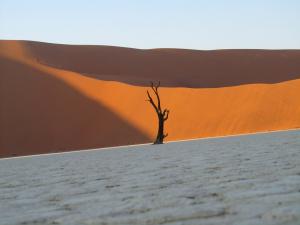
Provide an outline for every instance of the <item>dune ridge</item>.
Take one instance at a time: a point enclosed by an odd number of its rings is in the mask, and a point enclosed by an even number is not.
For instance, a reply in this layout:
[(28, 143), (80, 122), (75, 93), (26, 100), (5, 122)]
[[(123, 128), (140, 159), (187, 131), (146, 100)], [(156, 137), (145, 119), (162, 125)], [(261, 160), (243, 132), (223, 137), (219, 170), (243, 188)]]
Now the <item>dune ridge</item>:
[[(300, 51), (296, 50), (267, 51), (263, 50), (233, 50), (201, 51), (169, 49), (142, 50), (100, 46), (83, 46), (61, 45), (21, 41), (0, 41), (1, 99), (0, 118), (1, 122), (0, 157), (72, 150), (87, 148), (103, 147), (150, 142), (156, 134), (156, 118), (152, 108), (146, 101), (145, 94), (149, 80), (162, 82), (161, 94), (163, 105), (172, 110), (165, 126), (169, 135), (168, 140), (174, 140), (294, 128), (300, 127)], [(217, 67), (213, 59), (223, 60), (223, 64)], [(187, 75), (179, 76), (185, 70)], [(261, 59), (253, 61), (253, 57)]]
[(163, 86), (168, 87), (176, 87), (207, 88), (231, 86), (246, 84), (264, 83), (269, 84), (300, 78), (300, 50), (227, 50), (213, 50), (209, 51), (180, 49), (137, 49), (106, 46), (87, 46), (61, 45), (31, 42), (23, 42), (22, 44), (29, 50), (34, 58), (41, 63), (57, 68), (80, 73), (101, 80), (119, 81), (138, 86), (149, 86), (149, 80), (161, 80)]

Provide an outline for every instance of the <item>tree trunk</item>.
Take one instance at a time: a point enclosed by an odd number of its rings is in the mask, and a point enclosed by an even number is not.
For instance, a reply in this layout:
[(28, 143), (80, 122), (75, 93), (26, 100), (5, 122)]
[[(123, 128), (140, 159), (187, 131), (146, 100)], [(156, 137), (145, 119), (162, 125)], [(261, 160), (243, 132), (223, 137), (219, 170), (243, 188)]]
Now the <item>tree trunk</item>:
[(163, 144), (163, 140), (165, 136), (164, 133), (164, 119), (163, 117), (159, 115), (158, 118), (158, 130), (156, 140), (154, 143), (155, 144)]
[(146, 101), (149, 101), (155, 110), (157, 114), (158, 120), (158, 130), (156, 139), (154, 143), (155, 144), (163, 144), (163, 142), (164, 138), (168, 136), (168, 134), (164, 134), (164, 123), (168, 118), (169, 112), (171, 112), (167, 109), (162, 110), (161, 107), (160, 99), (158, 91), (159, 85), (160, 87), (160, 81), (155, 87), (151, 81), (151, 88), (155, 94), (155, 95), (157, 99), (157, 106), (154, 102), (149, 92), (147, 91), (148, 100)]

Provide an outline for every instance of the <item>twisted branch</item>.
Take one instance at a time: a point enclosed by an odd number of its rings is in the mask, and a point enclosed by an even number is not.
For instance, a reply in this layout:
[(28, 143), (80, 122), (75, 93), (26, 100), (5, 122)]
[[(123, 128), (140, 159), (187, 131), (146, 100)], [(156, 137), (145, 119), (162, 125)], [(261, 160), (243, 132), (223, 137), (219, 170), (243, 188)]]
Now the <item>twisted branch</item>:
[(155, 104), (155, 103), (148, 90), (147, 89), (147, 93), (148, 99), (145, 101), (149, 101), (155, 110), (157, 114), (159, 122), (159, 125), (157, 137), (156, 141), (153, 143), (157, 144), (161, 144), (163, 143), (163, 139), (167, 137), (168, 136), (167, 132), (165, 135), (164, 132), (164, 122), (168, 119), (169, 113), (170, 112), (168, 109), (164, 109), (163, 112), (161, 108), (161, 103), (159, 95), (158, 89), (160, 86), (160, 82), (156, 85), (153, 84), (153, 82), (151, 82), (151, 88), (155, 95), (157, 100), (157, 104)]

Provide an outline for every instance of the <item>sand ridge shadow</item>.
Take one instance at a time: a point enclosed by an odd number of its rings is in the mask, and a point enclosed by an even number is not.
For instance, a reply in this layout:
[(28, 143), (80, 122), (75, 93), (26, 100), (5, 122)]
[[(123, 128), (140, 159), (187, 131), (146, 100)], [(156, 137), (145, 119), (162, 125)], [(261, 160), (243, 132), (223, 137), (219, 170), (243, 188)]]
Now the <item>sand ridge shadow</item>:
[(1, 86), (0, 95), (0, 100), (1, 104), (0, 111), (0, 157), (6, 157), (23, 155), (76, 150), (143, 143), (151, 141), (146, 135), (110, 110), (105, 107), (100, 103), (86, 97), (63, 81), (58, 79), (51, 75), (24, 64), (5, 58), (0, 58), (0, 66), (1, 70), (0, 79)]

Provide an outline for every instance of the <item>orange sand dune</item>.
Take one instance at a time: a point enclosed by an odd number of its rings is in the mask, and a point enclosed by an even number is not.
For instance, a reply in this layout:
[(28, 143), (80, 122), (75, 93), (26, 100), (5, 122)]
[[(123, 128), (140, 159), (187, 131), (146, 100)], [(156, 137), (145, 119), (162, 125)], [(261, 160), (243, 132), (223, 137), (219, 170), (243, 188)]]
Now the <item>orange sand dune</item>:
[[(151, 76), (147, 59), (142, 65), (139, 54), (144, 55), (145, 50), (90, 46), (70, 46), (18, 41), (0, 41), (0, 157), (62, 151), (150, 142), (156, 134), (156, 117), (145, 96), (146, 87), (142, 87), (150, 80), (162, 80), (167, 87), (160, 88), (163, 104), (171, 110), (166, 129), (169, 134), (168, 140), (173, 140), (251, 132), (295, 128), (300, 126), (300, 78), (299, 64), (300, 60), (300, 51), (267, 51), (257, 50), (245, 51), (241, 50), (231, 51), (208, 51), (198, 59), (195, 55), (202, 51), (163, 49), (146, 51), (153, 54), (153, 59), (160, 70), (159, 77), (155, 73)], [(224, 65), (219, 68), (218, 74), (223, 74), (218, 79), (196, 73), (193, 68), (200, 70), (204, 63), (200, 67), (196, 66), (202, 59), (209, 64), (212, 59), (219, 57), (221, 53)], [(176, 60), (172, 63), (176, 69), (177, 64), (196, 64), (190, 69), (186, 68), (186, 74), (180, 78), (179, 73), (173, 76), (162, 66), (165, 62), (170, 66), (175, 56)], [(251, 71), (258, 71), (258, 74), (243, 74), (247, 67), (241, 65), (242, 60), (249, 63), (250, 53), (264, 62), (268, 62), (267, 66), (258, 63)], [(101, 81), (102, 62), (97, 64), (96, 56), (106, 54), (109, 59), (102, 70), (116, 81)], [(131, 77), (127, 69), (120, 67), (125, 63), (114, 55), (122, 54), (129, 69), (142, 72)], [(226, 55), (238, 54), (240, 59), (226, 59)], [(126, 62), (126, 53), (131, 54), (136, 51), (136, 57), (127, 56), (132, 62)], [(231, 75), (233, 71), (241, 71), (238, 77)], [(67, 59), (75, 54), (77, 62)], [(158, 57), (162, 61), (156, 62), (155, 54), (163, 55)], [(139, 63), (136, 69), (133, 65), (135, 58)], [(77, 48), (83, 51), (81, 59)], [(89, 56), (85, 51), (96, 52)], [(192, 86), (208, 88), (185, 88)], [(159, 71), (154, 67), (152, 71)]]
[(296, 79), (300, 79), (300, 50), (224, 50), (204, 51), (177, 49), (159, 49), (145, 50), (115, 47), (105, 46), (82, 46), (62, 45), (33, 42), (21, 42), (30, 52), (35, 60), (41, 63), (54, 67), (80, 73), (95, 78), (102, 80), (121, 81), (129, 84), (147, 86), (149, 85), (149, 80), (161, 80), (164, 86), (173, 87), (221, 87), (245, 84), (266, 83), (274, 83)]

